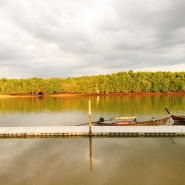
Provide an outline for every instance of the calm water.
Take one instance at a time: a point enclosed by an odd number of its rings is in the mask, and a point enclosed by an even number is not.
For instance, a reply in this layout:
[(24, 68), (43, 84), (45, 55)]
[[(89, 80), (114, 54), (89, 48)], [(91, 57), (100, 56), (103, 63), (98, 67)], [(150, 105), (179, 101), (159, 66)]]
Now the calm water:
[[(185, 138), (91, 138), (93, 139), (85, 138), (52, 138), (47, 139), (0, 139), (0, 185), (57, 185), (65, 184), (72, 185), (76, 184), (83, 185), (88, 184), (107, 185), (118, 184), (139, 185), (164, 185), (185, 184), (185, 178), (184, 174), (185, 168)], [(151, 96), (140, 97), (124, 96), (122, 97), (95, 97), (45, 98), (41, 99), (37, 98), (32, 98), (0, 99), (0, 126), (15, 126), (66, 125), (74, 125), (87, 122), (88, 115), (88, 100), (91, 99), (92, 109), (92, 116), (94, 121), (98, 120), (101, 115), (106, 119), (117, 116), (134, 115), (138, 117), (138, 120), (144, 120), (153, 117), (160, 118), (168, 115), (163, 108), (167, 107), (179, 114), (185, 114), (185, 96)]]

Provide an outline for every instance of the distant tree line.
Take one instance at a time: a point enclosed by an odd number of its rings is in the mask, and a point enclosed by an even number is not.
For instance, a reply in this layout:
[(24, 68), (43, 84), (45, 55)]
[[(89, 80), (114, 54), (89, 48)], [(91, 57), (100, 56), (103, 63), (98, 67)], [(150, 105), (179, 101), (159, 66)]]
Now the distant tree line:
[(88, 76), (65, 78), (53, 78), (45, 79), (36, 77), (24, 79), (12, 79), (0, 78), (0, 94), (19, 95), (24, 95), (28, 94), (35, 95), (39, 93), (50, 94), (60, 94), (73, 93), (82, 94), (105, 93), (127, 93), (131, 92), (135, 93), (146, 92), (185, 92), (185, 72), (134, 72), (131, 70), (127, 72), (120, 72), (111, 74), (94, 76)]

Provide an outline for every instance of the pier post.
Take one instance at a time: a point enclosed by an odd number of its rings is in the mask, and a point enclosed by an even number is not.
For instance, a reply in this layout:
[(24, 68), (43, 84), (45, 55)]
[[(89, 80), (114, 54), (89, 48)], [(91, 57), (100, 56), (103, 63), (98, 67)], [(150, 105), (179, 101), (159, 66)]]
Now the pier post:
[(89, 99), (88, 108), (89, 106), (88, 116), (89, 130), (89, 135), (92, 135), (92, 127), (91, 129), (92, 125), (91, 110), (91, 102)]

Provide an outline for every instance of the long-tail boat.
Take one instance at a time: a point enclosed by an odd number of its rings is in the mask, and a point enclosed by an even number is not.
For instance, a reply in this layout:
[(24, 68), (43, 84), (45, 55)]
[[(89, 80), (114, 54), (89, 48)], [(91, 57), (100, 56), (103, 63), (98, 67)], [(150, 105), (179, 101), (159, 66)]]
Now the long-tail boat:
[(169, 112), (170, 111), (166, 108), (167, 113), (170, 115), (175, 122), (179, 122), (185, 124), (185, 116), (181, 115), (175, 115)]
[(152, 118), (151, 120), (145, 121), (137, 121), (136, 117), (130, 117), (130, 118), (134, 118), (131, 120), (126, 120), (126, 118), (129, 118), (129, 117), (114, 118), (110, 118), (110, 120), (106, 120), (105, 122), (104, 118), (100, 118), (98, 122), (93, 123), (94, 126), (157, 126), (161, 125), (170, 124), (171, 120), (170, 121), (170, 116), (167, 117), (162, 119), (156, 119)]
[(171, 115), (172, 119), (176, 122), (183, 122), (185, 125), (185, 116), (179, 115)]

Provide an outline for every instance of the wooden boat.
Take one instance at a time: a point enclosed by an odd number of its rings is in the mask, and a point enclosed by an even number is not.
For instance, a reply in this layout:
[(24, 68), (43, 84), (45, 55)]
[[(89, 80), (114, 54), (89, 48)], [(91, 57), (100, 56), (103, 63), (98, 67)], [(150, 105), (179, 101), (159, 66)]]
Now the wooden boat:
[(156, 120), (152, 118), (152, 120), (146, 121), (139, 121), (139, 123), (136, 119), (130, 120), (126, 120), (116, 121), (120, 119), (110, 119), (110, 122), (107, 122), (107, 119), (105, 123), (103, 120), (105, 119), (102, 118), (97, 122), (92, 125), (97, 126), (154, 126), (165, 125), (166, 123), (170, 123), (170, 116), (167, 117), (162, 119), (158, 119)]
[(172, 119), (177, 122), (184, 122), (185, 124), (185, 116), (179, 115), (171, 115)]
[(185, 124), (185, 116), (181, 115), (175, 115), (169, 112), (169, 111), (166, 107), (166, 111), (167, 111), (170, 116), (171, 114), (172, 119), (176, 122), (179, 122)]

